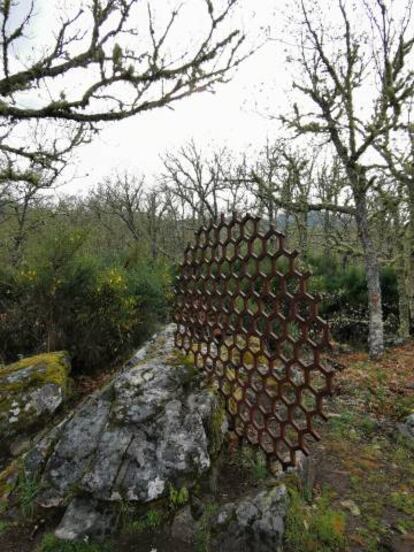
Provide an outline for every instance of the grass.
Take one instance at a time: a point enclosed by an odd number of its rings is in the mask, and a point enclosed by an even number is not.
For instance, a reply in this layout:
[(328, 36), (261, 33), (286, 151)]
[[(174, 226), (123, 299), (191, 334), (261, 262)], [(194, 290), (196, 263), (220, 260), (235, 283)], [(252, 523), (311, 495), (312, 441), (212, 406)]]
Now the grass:
[(184, 486), (178, 489), (174, 487), (171, 483), (169, 486), (169, 503), (171, 510), (175, 510), (184, 505), (188, 502), (189, 498), (189, 493), (188, 488)]
[(9, 525), (6, 521), (0, 520), (0, 535), (6, 531), (9, 527)]
[(18, 503), (20, 507), (21, 512), (24, 518), (30, 519), (34, 518), (33, 517), (35, 506), (35, 499), (40, 489), (39, 482), (34, 479), (28, 477), (22, 472), (19, 477), (16, 489), (16, 498)]
[(126, 523), (124, 528), (126, 531), (139, 533), (143, 532), (147, 530), (153, 530), (160, 526), (164, 518), (161, 512), (157, 510), (151, 509), (143, 516), (136, 520), (131, 520)]
[(255, 482), (261, 481), (269, 477), (269, 470), (267, 465), (266, 458), (263, 452), (248, 444), (245, 444), (238, 448), (235, 460), (240, 467), (246, 470)]
[(195, 552), (208, 552), (210, 548), (211, 533), (210, 526), (211, 520), (213, 516), (217, 513), (219, 506), (215, 502), (210, 502), (205, 505), (205, 509), (203, 515), (199, 521), (196, 534), (195, 541)]
[(286, 521), (285, 548), (287, 552), (330, 552), (346, 550), (347, 540), (345, 532), (346, 524), (346, 513), (333, 509), (330, 505), (331, 497), (327, 490), (310, 505), (296, 489), (290, 489), (290, 504)]
[(108, 544), (103, 544), (84, 542), (63, 541), (57, 538), (51, 533), (46, 533), (36, 551), (37, 552), (112, 552), (112, 548)]
[[(321, 428), (322, 443), (317, 457), (318, 483), (327, 482), (337, 493), (330, 501), (331, 509), (335, 511), (346, 510), (347, 518), (345, 533), (348, 542), (367, 552), (377, 552), (383, 549), (391, 539), (403, 542), (403, 535), (414, 533), (414, 481), (413, 444), (398, 432), (398, 423), (414, 409), (414, 394), (406, 384), (413, 381), (412, 362), (414, 345), (412, 344), (387, 352), (380, 361), (369, 361), (363, 353), (346, 355), (343, 360), (347, 368), (336, 377), (340, 393), (330, 404), (331, 416), (327, 425)], [(360, 513), (355, 515), (340, 503), (353, 501)], [(320, 550), (326, 550), (326, 544), (321, 543)], [(401, 544), (401, 550), (406, 548), (408, 544)]]

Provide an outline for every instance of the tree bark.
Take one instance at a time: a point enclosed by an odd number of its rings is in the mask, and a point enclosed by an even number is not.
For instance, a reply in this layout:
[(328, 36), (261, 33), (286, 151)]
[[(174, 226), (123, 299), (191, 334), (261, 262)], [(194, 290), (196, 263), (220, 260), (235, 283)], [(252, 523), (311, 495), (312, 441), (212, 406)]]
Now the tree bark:
[(355, 215), (357, 227), (363, 250), (366, 273), (368, 293), (369, 327), (369, 351), (371, 358), (378, 358), (384, 353), (384, 334), (383, 323), (382, 296), (380, 282), (380, 270), (377, 257), (371, 237), (369, 229), (367, 204), (365, 191), (358, 193), (354, 191), (355, 207)]
[(408, 246), (407, 250), (408, 256), (408, 263), (407, 269), (408, 273), (407, 278), (407, 286), (409, 310), (410, 314), (411, 327), (414, 327), (414, 179), (411, 185), (407, 186), (408, 194), (409, 221), (408, 236)]

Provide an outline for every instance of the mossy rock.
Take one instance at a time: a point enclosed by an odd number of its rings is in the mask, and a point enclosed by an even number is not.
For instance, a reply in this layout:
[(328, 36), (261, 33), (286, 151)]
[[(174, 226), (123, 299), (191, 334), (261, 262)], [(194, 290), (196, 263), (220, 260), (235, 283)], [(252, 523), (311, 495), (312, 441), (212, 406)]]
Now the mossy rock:
[(70, 394), (71, 386), (71, 381), (69, 377), (71, 366), (68, 354), (64, 352), (52, 352), (26, 358), (0, 369), (0, 442), (3, 450), (10, 451), (16, 437), (22, 438), (32, 435), (35, 431), (44, 427), (51, 417), (59, 408)]

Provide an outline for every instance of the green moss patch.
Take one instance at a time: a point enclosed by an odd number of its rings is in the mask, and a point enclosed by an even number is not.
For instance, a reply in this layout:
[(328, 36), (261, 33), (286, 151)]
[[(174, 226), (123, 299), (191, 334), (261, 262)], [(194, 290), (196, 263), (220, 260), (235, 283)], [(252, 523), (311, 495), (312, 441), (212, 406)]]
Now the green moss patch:
[(0, 395), (0, 401), (2, 395), (21, 392), (46, 383), (54, 383), (62, 387), (64, 391), (68, 391), (68, 376), (71, 370), (69, 358), (67, 353), (63, 351), (61, 352), (45, 353), (23, 359), (5, 367), (0, 370), (0, 382), (1, 386)]

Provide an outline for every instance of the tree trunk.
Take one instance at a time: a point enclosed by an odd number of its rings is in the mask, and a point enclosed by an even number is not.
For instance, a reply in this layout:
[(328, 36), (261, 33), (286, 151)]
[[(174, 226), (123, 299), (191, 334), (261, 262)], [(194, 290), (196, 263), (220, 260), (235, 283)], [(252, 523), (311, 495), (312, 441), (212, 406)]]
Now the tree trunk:
[(399, 266), (400, 264), (404, 265), (404, 258), (401, 263), (399, 261), (397, 268), (397, 278), (399, 301), (399, 326), (398, 333), (400, 337), (405, 339), (409, 337), (410, 333), (410, 319), (409, 298), (407, 293), (407, 289), (404, 266)]
[(408, 240), (408, 246), (407, 250), (408, 254), (408, 262), (407, 271), (408, 269), (407, 281), (409, 309), (410, 313), (411, 327), (414, 327), (414, 180), (408, 187), (408, 197), (409, 217)]
[(384, 353), (384, 335), (383, 324), (382, 297), (380, 283), (380, 272), (378, 260), (370, 234), (368, 222), (368, 212), (365, 192), (358, 193), (354, 191), (355, 207), (356, 212), (355, 214), (358, 233), (363, 249), (368, 291), (369, 329), (369, 353), (372, 358), (378, 358)]
[(299, 248), (301, 253), (301, 257), (306, 263), (308, 256), (308, 211), (304, 211), (299, 213), (297, 217), (298, 234), (299, 242)]
[(404, 229), (401, 222), (398, 204), (394, 204), (393, 215), (394, 223), (394, 227), (391, 229), (394, 243), (393, 246), (393, 254), (396, 258), (395, 266), (397, 275), (397, 282), (399, 302), (398, 307), (398, 314), (399, 322), (398, 335), (405, 339), (409, 337), (410, 331), (410, 312), (409, 303), (408, 284), (409, 262), (408, 255), (410, 244), (410, 229)]

